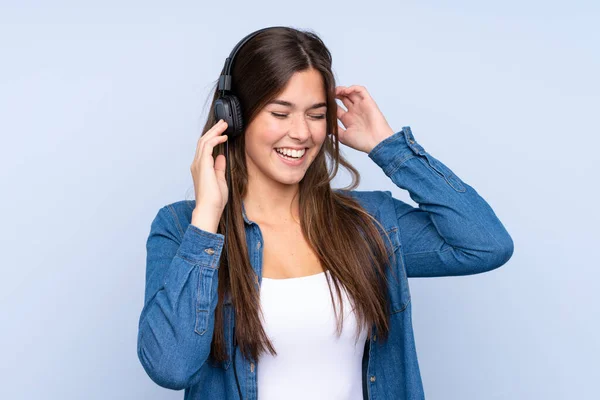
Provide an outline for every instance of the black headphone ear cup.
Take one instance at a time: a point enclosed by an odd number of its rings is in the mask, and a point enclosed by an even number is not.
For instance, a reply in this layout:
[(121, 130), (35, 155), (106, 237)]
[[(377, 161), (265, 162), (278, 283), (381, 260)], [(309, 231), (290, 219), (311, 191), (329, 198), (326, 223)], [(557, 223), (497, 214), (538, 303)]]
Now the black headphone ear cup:
[(243, 131), (243, 117), (240, 103), (238, 99), (235, 95), (229, 95), (231, 104), (233, 121), (234, 132), (232, 134), (233, 138), (241, 135)]
[(241, 135), (243, 131), (243, 120), (240, 102), (235, 95), (229, 94), (220, 96), (215, 102), (214, 111), (214, 116), (216, 121), (223, 120), (229, 125), (224, 133), (230, 136), (231, 139)]
[(229, 113), (229, 108), (224, 98), (221, 96), (215, 100), (214, 111), (213, 109), (215, 121), (218, 122), (222, 120), (226, 122), (230, 125), (229, 120), (230, 122)]

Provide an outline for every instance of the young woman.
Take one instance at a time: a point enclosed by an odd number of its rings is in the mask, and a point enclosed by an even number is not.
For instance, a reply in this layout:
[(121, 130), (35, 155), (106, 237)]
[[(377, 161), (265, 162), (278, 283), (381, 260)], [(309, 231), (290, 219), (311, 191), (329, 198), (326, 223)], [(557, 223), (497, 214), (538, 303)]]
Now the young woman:
[[(162, 206), (152, 223), (148, 239), (145, 299), (139, 322), (138, 356), (149, 377), (164, 388), (185, 389), (185, 399), (424, 399), (412, 328), (410, 294), (407, 278), (478, 274), (505, 264), (513, 253), (513, 241), (487, 202), (471, 187), (417, 143), (408, 126), (395, 133), (364, 86), (335, 86), (330, 52), (315, 33), (275, 26), (255, 35), (239, 49), (232, 68), (232, 87), (241, 104), (244, 126), (243, 134), (227, 144), (231, 168), (230, 185), (226, 177), (226, 123), (214, 119), (217, 90), (191, 166), (196, 198)], [(356, 191), (361, 176), (339, 153), (339, 143), (367, 154), (397, 186), (407, 190), (419, 207), (415, 208), (391, 196), (391, 191)], [(330, 183), (341, 165), (350, 171), (353, 183), (345, 189), (332, 189)]]

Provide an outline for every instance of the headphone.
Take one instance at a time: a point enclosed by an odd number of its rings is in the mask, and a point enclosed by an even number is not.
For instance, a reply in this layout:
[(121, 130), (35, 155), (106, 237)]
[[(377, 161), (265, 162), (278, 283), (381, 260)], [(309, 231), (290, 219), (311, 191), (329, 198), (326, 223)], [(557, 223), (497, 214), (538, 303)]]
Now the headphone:
[(240, 41), (234, 48), (225, 62), (223, 73), (219, 76), (218, 90), (220, 93), (218, 97), (215, 101), (214, 110), (214, 116), (216, 121), (222, 119), (228, 124), (227, 128), (223, 134), (227, 134), (229, 137), (227, 141), (241, 136), (244, 127), (241, 106), (240, 102), (237, 96), (231, 93), (232, 78), (231, 73), (232, 66), (236, 55), (243, 45), (259, 33), (269, 29), (278, 28), (287, 28), (282, 26), (274, 26), (263, 28), (249, 34)]

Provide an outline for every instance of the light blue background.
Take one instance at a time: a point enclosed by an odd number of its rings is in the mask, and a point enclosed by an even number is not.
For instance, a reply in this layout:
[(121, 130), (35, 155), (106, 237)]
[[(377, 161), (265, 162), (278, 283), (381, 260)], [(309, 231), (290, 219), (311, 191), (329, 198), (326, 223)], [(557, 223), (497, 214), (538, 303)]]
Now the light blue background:
[[(183, 399), (183, 394), (159, 387), (147, 377), (136, 356), (137, 323), (143, 303), (146, 240), (152, 219), (161, 205), (195, 196), (189, 169), (207, 110), (207, 98), (232, 47), (245, 35), (264, 26), (284, 25), (317, 31), (332, 52), (338, 85), (365, 85), (394, 129), (410, 124), (419, 143), (474, 188), (490, 203), (515, 240), (515, 254), (504, 267), (482, 275), (410, 280), (416, 342), (427, 399), (597, 399), (600, 374), (598, 229), (600, 225), (598, 163), (600, 93), (600, 11), (595, 2), (510, 1), (492, 3), (471, 1), (436, 2), (380, 1), (351, 2), (299, 1), (228, 2), (226, 9), (209, 2), (116, 2), (2, 2), (0, 10), (0, 93), (2, 248), (0, 399)], [(366, 155), (345, 147), (344, 152), (362, 173), (361, 190), (391, 190), (395, 196), (415, 205), (404, 190), (398, 189)], [(347, 175), (341, 175), (336, 187), (347, 184)]]

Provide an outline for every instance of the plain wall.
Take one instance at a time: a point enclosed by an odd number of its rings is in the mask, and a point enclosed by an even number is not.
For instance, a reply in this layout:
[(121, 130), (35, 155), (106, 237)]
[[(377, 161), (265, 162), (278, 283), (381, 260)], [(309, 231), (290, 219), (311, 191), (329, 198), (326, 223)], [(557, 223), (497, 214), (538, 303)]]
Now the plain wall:
[[(207, 110), (207, 98), (231, 49), (245, 35), (264, 26), (283, 25), (316, 31), (332, 52), (337, 85), (365, 85), (396, 132), (409, 124), (418, 142), (473, 187), (488, 201), (515, 241), (515, 253), (506, 265), (489, 273), (460, 277), (410, 279), (417, 351), (427, 399), (596, 399), (599, 374), (598, 228), (598, 149), (600, 96), (599, 7), (592, 2), (503, 1), (493, 4), (471, 1), (422, 3), (414, 1), (322, 2), (238, 2), (219, 7), (213, 2), (106, 1), (2, 2), (0, 8), (0, 146), (2, 226), (0, 233), (2, 269), (0, 352), (0, 399), (182, 399), (184, 394), (159, 387), (146, 375), (136, 356), (137, 325), (143, 302), (146, 241), (152, 219), (162, 205), (195, 196), (189, 169)], [(391, 190), (394, 196), (415, 205), (404, 190), (397, 188), (366, 155), (344, 146), (343, 151), (363, 175), (360, 190)], [(336, 188), (348, 184), (347, 174), (336, 179)]]

